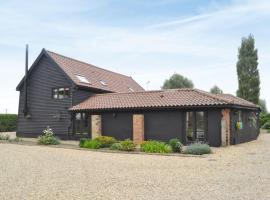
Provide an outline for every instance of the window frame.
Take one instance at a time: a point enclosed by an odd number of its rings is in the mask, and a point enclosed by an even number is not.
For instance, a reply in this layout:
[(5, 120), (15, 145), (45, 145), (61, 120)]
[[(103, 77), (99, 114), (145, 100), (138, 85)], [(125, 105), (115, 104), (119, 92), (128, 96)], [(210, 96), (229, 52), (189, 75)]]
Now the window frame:
[[(70, 98), (71, 95), (70, 92), (71, 91), (69, 87), (57, 87), (52, 88), (52, 94), (51, 98), (54, 100), (61, 100), (65, 99)], [(59, 94), (60, 89), (64, 89), (63, 94), (63, 98), (59, 98), (60, 95)], [(57, 97), (58, 98), (55, 98), (55, 94)], [(56, 94), (55, 92), (56, 90)], [(67, 92), (68, 90), (68, 94)]]
[(89, 113), (85, 112), (76, 112), (78, 113), (74, 113), (73, 118), (73, 135), (76, 136), (90, 136), (90, 120), (89, 120), (91, 116)]

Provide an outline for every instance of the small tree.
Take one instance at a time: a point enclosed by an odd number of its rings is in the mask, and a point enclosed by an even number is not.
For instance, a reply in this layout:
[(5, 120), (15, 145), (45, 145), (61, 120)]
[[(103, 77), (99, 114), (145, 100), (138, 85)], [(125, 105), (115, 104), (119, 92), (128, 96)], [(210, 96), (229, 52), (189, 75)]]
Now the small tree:
[(243, 98), (256, 104), (258, 104), (259, 100), (260, 90), (260, 82), (258, 66), (258, 62), (257, 49), (255, 49), (255, 41), (253, 36), (251, 35), (250, 34), (248, 38), (242, 38), (242, 42), (241, 46), (238, 51), (239, 51), (238, 58), (237, 66), (238, 84), (237, 96)]
[(219, 87), (215, 85), (216, 86), (214, 86), (210, 89), (210, 93), (215, 94), (223, 94), (223, 92)]
[(194, 86), (193, 82), (187, 78), (179, 74), (175, 73), (169, 78), (170, 79), (165, 80), (164, 85), (163, 83), (162, 89), (167, 89), (184, 88), (193, 88)]

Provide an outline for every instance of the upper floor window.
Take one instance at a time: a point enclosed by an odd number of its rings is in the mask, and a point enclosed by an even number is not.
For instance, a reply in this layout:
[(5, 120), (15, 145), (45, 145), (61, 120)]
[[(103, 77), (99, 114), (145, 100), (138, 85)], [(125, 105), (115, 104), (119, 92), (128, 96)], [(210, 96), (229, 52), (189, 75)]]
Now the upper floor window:
[(53, 88), (52, 93), (53, 100), (54, 99), (60, 99), (69, 98), (70, 96), (70, 89), (68, 88)]

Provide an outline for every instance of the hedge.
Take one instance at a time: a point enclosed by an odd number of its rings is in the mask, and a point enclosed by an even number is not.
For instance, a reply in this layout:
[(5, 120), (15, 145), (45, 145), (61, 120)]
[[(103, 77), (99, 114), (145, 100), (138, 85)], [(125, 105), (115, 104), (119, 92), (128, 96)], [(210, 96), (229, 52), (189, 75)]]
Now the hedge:
[(17, 127), (17, 115), (15, 114), (0, 114), (0, 132), (7, 132), (16, 131)]

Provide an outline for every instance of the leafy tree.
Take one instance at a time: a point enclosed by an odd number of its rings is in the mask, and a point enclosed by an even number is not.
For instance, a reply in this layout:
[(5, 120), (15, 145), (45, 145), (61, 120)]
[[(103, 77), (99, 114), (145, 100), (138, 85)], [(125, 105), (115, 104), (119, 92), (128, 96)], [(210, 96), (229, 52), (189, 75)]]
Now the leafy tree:
[(259, 99), (258, 105), (260, 106), (262, 114), (263, 113), (267, 113), (266, 101), (263, 99)]
[(162, 89), (167, 89), (184, 88), (193, 88), (194, 86), (193, 82), (187, 78), (179, 74), (175, 73), (169, 78), (170, 79), (165, 80), (164, 85), (163, 83)]
[(238, 84), (237, 96), (252, 102), (258, 105), (260, 93), (260, 80), (258, 66), (258, 62), (257, 49), (255, 49), (255, 41), (253, 36), (251, 35), (250, 34), (248, 38), (242, 38), (242, 40), (241, 47), (237, 50), (239, 51), (238, 58), (237, 66)]
[(210, 89), (210, 93), (215, 94), (223, 94), (223, 91), (216, 85), (214, 86)]

